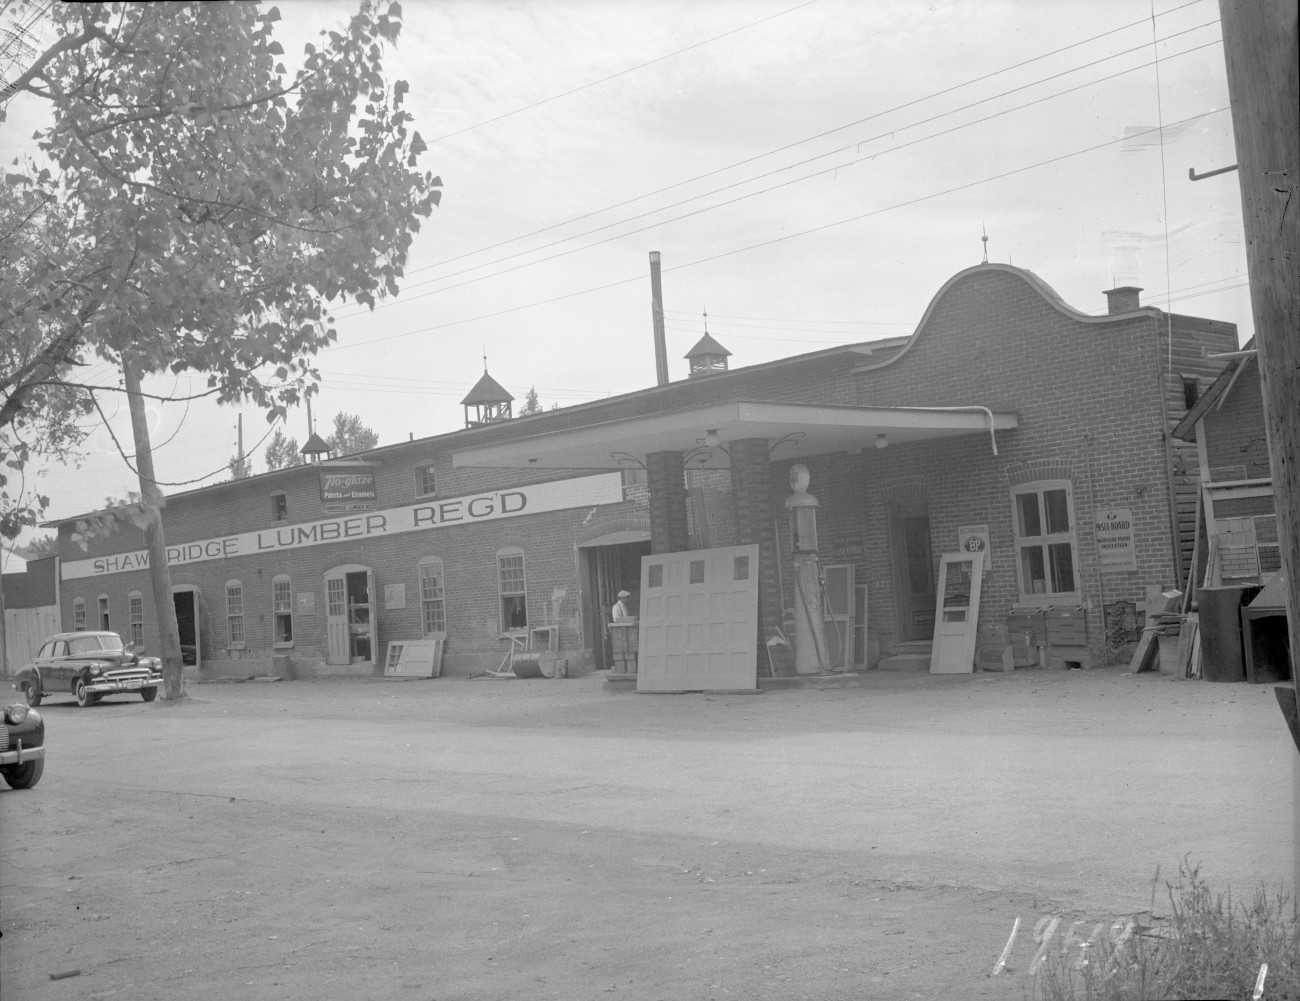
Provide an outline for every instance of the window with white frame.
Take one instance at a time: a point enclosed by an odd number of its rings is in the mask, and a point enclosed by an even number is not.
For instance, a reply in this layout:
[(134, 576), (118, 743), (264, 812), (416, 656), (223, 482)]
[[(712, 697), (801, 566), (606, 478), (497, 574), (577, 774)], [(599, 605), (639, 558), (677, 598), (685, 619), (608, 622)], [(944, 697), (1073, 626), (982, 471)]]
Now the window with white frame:
[(130, 641), (136, 650), (142, 650), (144, 645), (143, 628), (143, 598), (141, 592), (131, 592), (128, 598), (129, 607)]
[(100, 595), (98, 598), (99, 620), (99, 629), (106, 631), (110, 630), (109, 603), (109, 599), (107, 595)]
[(242, 581), (234, 580), (226, 583), (226, 615), (228, 631), (228, 644), (230, 648), (245, 648), (244, 615)]
[(84, 631), (86, 628), (86, 604), (84, 598), (76, 598), (73, 603), (73, 625), (75, 631)]
[(1070, 483), (1064, 480), (1030, 482), (1014, 487), (1012, 494), (1017, 569), (1022, 597), (1031, 601), (1065, 597), (1076, 598), (1078, 593), (1074, 523)]
[(283, 492), (274, 492), (271, 496), (271, 510), (272, 520), (277, 522), (287, 520), (288, 516), (287, 495)]
[(446, 633), (446, 624), (443, 567), (442, 559), (435, 557), (429, 557), (419, 561), (420, 600), (422, 629), (425, 636), (434, 633)]
[(497, 552), (500, 605), (501, 631), (521, 630), (527, 628), (526, 583), (524, 555), (521, 549), (507, 549)]
[(415, 469), (415, 487), (417, 497), (427, 497), (436, 495), (437, 491), (435, 468), (430, 464)]
[(273, 615), (274, 623), (274, 644), (279, 645), (290, 645), (293, 640), (293, 623), (292, 619), (293, 603), (291, 579), (286, 575), (277, 575), (272, 582)]

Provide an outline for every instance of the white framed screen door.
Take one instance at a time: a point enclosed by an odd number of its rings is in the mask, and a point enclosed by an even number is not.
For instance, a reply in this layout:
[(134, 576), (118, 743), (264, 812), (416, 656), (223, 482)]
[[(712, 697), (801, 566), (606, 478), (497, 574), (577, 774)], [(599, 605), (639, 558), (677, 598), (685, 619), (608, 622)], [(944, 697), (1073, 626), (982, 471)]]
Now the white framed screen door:
[(935, 674), (972, 673), (974, 668), (984, 552), (943, 554), (940, 560), (930, 672)]

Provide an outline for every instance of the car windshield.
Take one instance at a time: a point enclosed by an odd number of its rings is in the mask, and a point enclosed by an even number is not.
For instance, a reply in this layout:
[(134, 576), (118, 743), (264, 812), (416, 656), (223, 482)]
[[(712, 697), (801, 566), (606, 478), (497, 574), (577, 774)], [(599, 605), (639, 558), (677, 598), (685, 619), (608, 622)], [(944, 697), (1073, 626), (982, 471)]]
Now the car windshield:
[(69, 640), (70, 653), (75, 656), (100, 651), (120, 652), (124, 647), (120, 637), (114, 634), (106, 635), (89, 635), (76, 637)]

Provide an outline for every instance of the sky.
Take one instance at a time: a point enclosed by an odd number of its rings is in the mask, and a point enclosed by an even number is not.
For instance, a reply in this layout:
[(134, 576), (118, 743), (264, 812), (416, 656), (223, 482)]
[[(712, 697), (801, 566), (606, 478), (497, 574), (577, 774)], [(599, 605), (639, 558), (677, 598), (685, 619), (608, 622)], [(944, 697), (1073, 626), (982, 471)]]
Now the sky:
[[(1238, 183), (1234, 172), (1192, 183), (1188, 176), (1235, 162), (1217, 0), (1048, 0), (957, 2), (826, 0), (518, 0), (407, 0), (399, 42), (386, 58), (389, 75), (411, 83), (406, 104), (430, 149), (420, 162), (444, 180), (443, 202), (415, 240), (402, 293), (372, 312), (350, 305), (337, 309), (339, 342), (316, 357), (323, 379), (312, 413), (323, 436), (337, 411), (359, 414), (383, 444), (453, 431), (465, 423), (461, 401), (486, 368), (521, 404), (532, 387), (544, 407), (572, 405), (653, 386), (655, 378), (648, 254), (661, 252), (670, 378), (686, 377), (685, 354), (706, 329), (730, 351), (733, 368), (842, 344), (910, 334), (944, 281), (983, 258), (1031, 269), (1078, 311), (1105, 313), (1105, 288), (1140, 285), (1144, 304), (1236, 323), (1243, 344), (1252, 334)], [(150, 407), (157, 474), (169, 494), (225, 479), (236, 448), (240, 409), (202, 401)], [(73, 517), (139, 487), (101, 424), (92, 430), (80, 466), (41, 468), (36, 486), (51, 497), (50, 518)], [(291, 55), (356, 7), (340, 0), (286, 0), (277, 36)], [(0, 129), (0, 157), (27, 151), (42, 109), (32, 98), (18, 97)], [(255, 406), (243, 407), (244, 443), (258, 473), (269, 425)], [(179, 395), (202, 388), (200, 379), (147, 382), (146, 391)], [(125, 403), (109, 419), (118, 441), (131, 441)], [(292, 411), (285, 432), (305, 441), (308, 415)], [(118, 374), (101, 362), (87, 372), (92, 381), (116, 385)]]

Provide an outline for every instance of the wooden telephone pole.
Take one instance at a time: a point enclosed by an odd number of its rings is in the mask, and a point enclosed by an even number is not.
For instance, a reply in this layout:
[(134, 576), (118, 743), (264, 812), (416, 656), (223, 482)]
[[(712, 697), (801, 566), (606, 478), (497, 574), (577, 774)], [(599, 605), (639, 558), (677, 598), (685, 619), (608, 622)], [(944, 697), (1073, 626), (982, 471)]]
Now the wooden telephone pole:
[[(1263, 403), (1286, 594), (1291, 666), (1292, 692), (1278, 689), (1279, 702), (1294, 707), (1300, 651), (1300, 189), (1300, 31), (1295, 0), (1220, 0), (1221, 23), (1239, 172), (1255, 338), (1264, 399)], [(1300, 754), (1292, 756), (1294, 881), (1300, 888)], [(1292, 732), (1300, 751), (1300, 736), (1292, 716)]]

